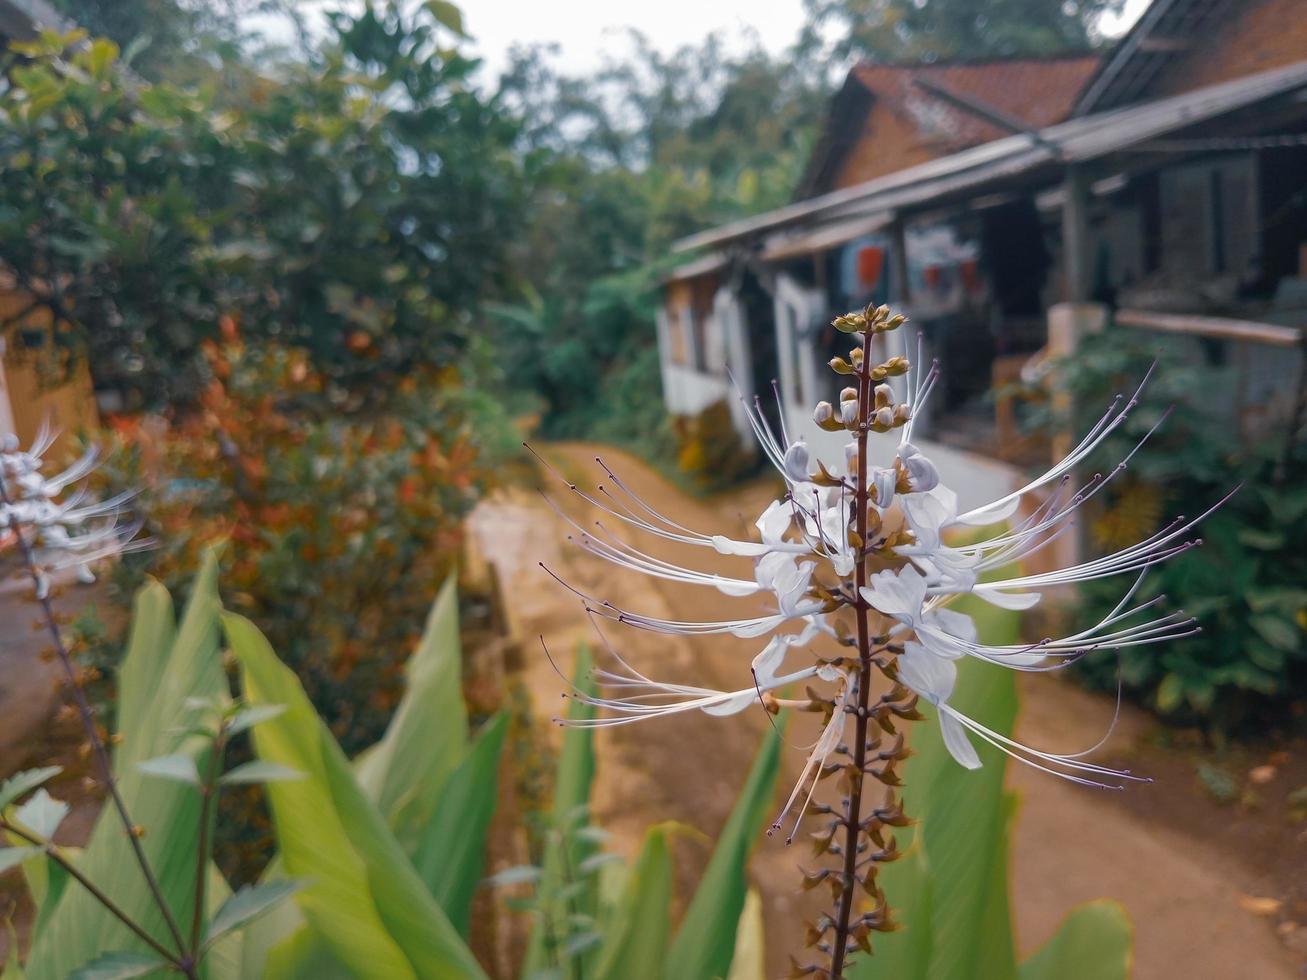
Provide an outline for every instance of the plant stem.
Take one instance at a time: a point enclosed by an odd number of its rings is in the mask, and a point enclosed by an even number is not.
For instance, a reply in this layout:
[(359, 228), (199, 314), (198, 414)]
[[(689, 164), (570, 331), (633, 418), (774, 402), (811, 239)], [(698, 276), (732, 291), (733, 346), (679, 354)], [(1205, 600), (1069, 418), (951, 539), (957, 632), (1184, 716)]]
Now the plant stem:
[(858, 705), (855, 720), (853, 767), (855, 771), (845, 814), (845, 842), (841, 893), (832, 952), (831, 978), (841, 980), (849, 941), (849, 926), (855, 890), (855, 875), (861, 819), (861, 806), (866, 758), (869, 695), (872, 676), (871, 641), (869, 625), (869, 607), (861, 592), (867, 583), (867, 450), (870, 412), (872, 404), (871, 361), (870, 353), (872, 333), (869, 329), (864, 337), (862, 370), (859, 375), (859, 425), (857, 437), (857, 478), (855, 487), (856, 529), (859, 539), (855, 571), (856, 593), (855, 611), (860, 668), (858, 682)]
[(182, 967), (182, 960), (155, 939), (91, 881), (73, 864), (60, 854), (56, 847), (6, 821), (0, 821), (0, 828), (32, 844), (43, 848), (48, 856), (85, 889), (105, 908), (143, 941), (173, 965)]
[(195, 886), (190, 938), (190, 959), (198, 964), (200, 957), (200, 931), (204, 917), (205, 896), (207, 879), (209, 842), (213, 812), (218, 790), (217, 782), (226, 743), (226, 723), (224, 720), (213, 743), (205, 780), (201, 788), (202, 796), (195, 880)]
[(148, 860), (118, 787), (106, 747), (98, 732), (93, 712), (78, 682), (70, 653), (63, 641), (47, 591), (43, 589), (34, 553), (12, 508), (13, 502), (2, 472), (0, 474), (0, 499), (10, 509), (9, 522), (28, 572), (34, 584), (46, 623), (84, 729), (103, 773), (106, 787), (125, 830), (134, 854), (150, 892), (163, 917), (179, 954), (185, 954), (184, 942), (175, 918)]

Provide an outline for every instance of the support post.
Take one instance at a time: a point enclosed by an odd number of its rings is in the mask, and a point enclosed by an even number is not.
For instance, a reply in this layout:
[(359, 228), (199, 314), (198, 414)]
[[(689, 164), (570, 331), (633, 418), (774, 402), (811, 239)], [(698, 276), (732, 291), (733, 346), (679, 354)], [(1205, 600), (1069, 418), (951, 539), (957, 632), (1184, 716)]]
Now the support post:
[(1081, 167), (1071, 166), (1067, 170), (1063, 185), (1062, 228), (1065, 291), (1064, 300), (1069, 303), (1083, 303), (1089, 300), (1091, 267), (1088, 214), (1089, 197), (1087, 176)]

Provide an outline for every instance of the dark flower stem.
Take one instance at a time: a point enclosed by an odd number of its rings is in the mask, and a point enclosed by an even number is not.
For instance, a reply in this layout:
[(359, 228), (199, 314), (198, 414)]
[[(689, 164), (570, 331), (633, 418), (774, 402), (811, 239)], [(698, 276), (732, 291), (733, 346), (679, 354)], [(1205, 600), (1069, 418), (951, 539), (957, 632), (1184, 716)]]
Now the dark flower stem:
[(182, 960), (157, 941), (111, 899), (60, 853), (57, 847), (6, 821), (0, 820), (0, 828), (29, 843), (43, 848), (47, 856), (64, 870), (96, 899), (101, 905), (162, 957), (175, 966), (182, 967)]
[(204, 782), (201, 787), (202, 798), (195, 878), (195, 887), (190, 939), (190, 959), (197, 963), (200, 958), (201, 928), (204, 920), (206, 887), (208, 873), (211, 827), (219, 787), (218, 780), (225, 751), (227, 736), (227, 723), (223, 721), (211, 749), (211, 754)]
[(830, 975), (837, 980), (842, 979), (850, 932), (849, 928), (856, 883), (855, 877), (860, 833), (862, 793), (866, 760), (869, 697), (873, 667), (868, 605), (861, 593), (867, 582), (867, 450), (870, 412), (874, 400), (870, 376), (872, 331), (868, 329), (863, 342), (863, 363), (858, 382), (859, 424), (857, 435), (857, 479), (855, 489), (856, 529), (859, 538), (858, 557), (855, 569), (856, 592), (855, 613), (859, 659), (858, 698), (855, 724), (852, 786), (844, 820), (845, 832), (842, 877), (842, 890), (836, 918)]
[(107, 790), (125, 830), (136, 860), (155, 903), (159, 909), (179, 954), (185, 954), (185, 945), (176, 920), (153, 871), (117, 785), (106, 746), (97, 729), (94, 714), (78, 682), (71, 656), (62, 638), (48, 593), (43, 589), (34, 553), (12, 508), (13, 504), (5, 479), (0, 472), (0, 499), (10, 510), (9, 524), (37, 593), (47, 627), (84, 729), (101, 769)]

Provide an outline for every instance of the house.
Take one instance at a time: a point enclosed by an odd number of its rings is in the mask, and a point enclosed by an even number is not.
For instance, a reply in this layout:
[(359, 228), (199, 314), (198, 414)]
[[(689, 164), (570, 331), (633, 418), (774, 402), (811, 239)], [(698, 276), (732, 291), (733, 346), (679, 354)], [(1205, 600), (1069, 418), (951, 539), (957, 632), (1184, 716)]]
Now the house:
[[(42, 374), (38, 359), (20, 346), (6, 342), (16, 333), (21, 332), (37, 338), (50, 330), (49, 310), (33, 309), (29, 296), (17, 288), (3, 271), (4, 256), (0, 254), (0, 434), (15, 433), (22, 445), (30, 445), (42, 425), (48, 423), (62, 433), (54, 451), (60, 452), (64, 442), (79, 430), (93, 428), (98, 424), (98, 415), (89, 373), (83, 364), (72, 379), (53, 385)], [(43, 0), (0, 0), (0, 50), (12, 42), (34, 38), (43, 28), (67, 32), (73, 26)]]
[[(820, 454), (839, 459), (839, 436), (821, 432), (808, 420), (812, 404), (834, 391), (823, 363), (847, 345), (828, 325), (833, 316), (869, 302), (890, 302), (910, 315), (912, 329), (895, 334), (902, 351), (940, 359), (945, 380), (917, 431), (967, 501), (1008, 490), (1029, 447), (1016, 437), (1010, 404), (995, 409), (986, 392), (1050, 356), (1068, 353), (1082, 334), (1112, 320), (1130, 328), (1180, 334), (1237, 367), (1238, 384), (1223, 396), (1251, 437), (1276, 426), (1296, 431), (1303, 409), (1303, 328), (1307, 326), (1307, 25), (1299, 0), (1155, 0), (1130, 32), (1106, 54), (919, 66), (858, 65), (831, 101), (825, 124), (792, 205), (693, 235), (674, 246), (692, 257), (666, 281), (658, 327), (665, 397), (672, 414), (692, 414), (740, 389), (749, 398), (779, 381), (780, 407), (791, 433), (803, 434)], [(741, 411), (736, 426), (748, 437)]]

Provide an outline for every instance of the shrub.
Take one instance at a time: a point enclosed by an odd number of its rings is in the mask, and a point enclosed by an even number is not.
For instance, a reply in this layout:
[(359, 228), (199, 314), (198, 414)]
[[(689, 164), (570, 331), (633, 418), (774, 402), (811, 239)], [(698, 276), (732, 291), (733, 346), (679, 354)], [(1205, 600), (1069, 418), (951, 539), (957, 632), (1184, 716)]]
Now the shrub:
[[(1205, 545), (1151, 571), (1138, 596), (1142, 600), (1163, 592), (1197, 620), (1203, 631), (1176, 644), (1122, 651), (1119, 668), (1111, 658), (1087, 658), (1075, 668), (1090, 685), (1115, 689), (1118, 675), (1125, 691), (1164, 716), (1227, 731), (1302, 696), (1307, 666), (1307, 454), (1280, 432), (1265, 442), (1241, 444), (1233, 421), (1208, 393), (1231, 390), (1227, 370), (1189, 357), (1174, 345), (1111, 329), (1091, 338), (1057, 369), (1077, 408), (1079, 430), (1092, 420), (1084, 414), (1104, 405), (1114, 393), (1133, 390), (1152, 362), (1155, 374), (1140, 406), (1104, 452), (1100, 466), (1122, 458), (1171, 403), (1175, 410), (1144, 451), (1133, 458), (1128, 472), (1111, 482), (1090, 511), (1090, 543), (1105, 550), (1139, 530), (1148, 534), (1179, 513), (1195, 518), (1241, 483), (1243, 488), (1199, 529)], [(1091, 582), (1082, 589), (1085, 619), (1098, 618), (1120, 600), (1119, 587)]]
[[(376, 741), (402, 690), (402, 664), (417, 644), (426, 603), (455, 561), (461, 542), (461, 523), (490, 479), (490, 468), (506, 440), (503, 419), (485, 419), (485, 405), (462, 397), (452, 370), (411, 376), (393, 394), (393, 411), (369, 418), (334, 416), (323, 378), (298, 349), (245, 346), (235, 339), (207, 350), (212, 375), (195, 413), (117, 419), (112, 423), (123, 450), (111, 475), (115, 482), (142, 490), (138, 503), (158, 546), (122, 562), (113, 585), (122, 604), (148, 574), (177, 590), (203, 550), (217, 542), (229, 541), (222, 557), (230, 607), (257, 622), (301, 680), (335, 736), (350, 753)], [(110, 634), (92, 645), (100, 668), (117, 647)]]

